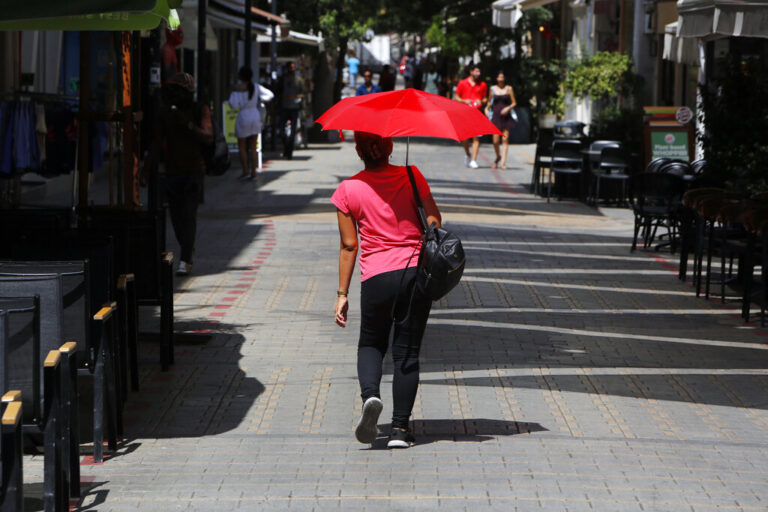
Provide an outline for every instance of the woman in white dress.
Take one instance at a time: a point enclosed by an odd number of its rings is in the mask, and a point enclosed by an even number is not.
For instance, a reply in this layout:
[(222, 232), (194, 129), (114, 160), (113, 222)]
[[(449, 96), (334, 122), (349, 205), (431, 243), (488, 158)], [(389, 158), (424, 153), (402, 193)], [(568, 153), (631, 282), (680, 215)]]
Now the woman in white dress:
[(238, 74), (239, 82), (229, 99), (229, 103), (232, 108), (239, 110), (235, 125), (235, 134), (237, 138), (242, 168), (242, 173), (239, 179), (253, 179), (256, 174), (256, 148), (257, 140), (262, 128), (261, 116), (259, 110), (259, 106), (262, 101), (267, 102), (273, 99), (274, 95), (270, 90), (253, 82), (253, 73), (250, 68), (242, 67)]

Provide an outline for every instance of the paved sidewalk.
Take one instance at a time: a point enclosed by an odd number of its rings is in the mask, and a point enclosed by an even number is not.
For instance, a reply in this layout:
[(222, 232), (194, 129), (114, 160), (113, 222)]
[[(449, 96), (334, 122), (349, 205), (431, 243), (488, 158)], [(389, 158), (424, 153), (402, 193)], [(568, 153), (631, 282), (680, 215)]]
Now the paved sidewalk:
[[(434, 306), (422, 352), (422, 382), (414, 413), (414, 430), (420, 444), (406, 451), (387, 451), (381, 438), (371, 447), (356, 443), (352, 431), (360, 410), (355, 366), (359, 277), (353, 279), (350, 326), (343, 331), (333, 324), (338, 242), (335, 213), (328, 199), (340, 180), (361, 168), (351, 142), (297, 151), (292, 161), (272, 161), (258, 183), (235, 181), (235, 173), (209, 180), (199, 225), (198, 259), (192, 277), (179, 280), (176, 298), (177, 330), (187, 332), (170, 373), (160, 373), (153, 344), (142, 344), (141, 392), (131, 396), (126, 413), (128, 439), (117, 455), (102, 465), (83, 465), (83, 476), (92, 486), (78, 510), (120, 511), (333, 510), (365, 511), (442, 510), (602, 510), (768, 510), (768, 338), (755, 324), (743, 325), (734, 306), (696, 299), (689, 285), (676, 280), (673, 256), (629, 251), (632, 221), (628, 210), (597, 210), (569, 201), (548, 203), (527, 193), (532, 146), (512, 148), (512, 169), (493, 171), (486, 166), (492, 148), (483, 146), (485, 169), (465, 169), (459, 145), (411, 143), (411, 158), (427, 177), (447, 223), (465, 240), (469, 264), (460, 287)], [(387, 432), (392, 402), (384, 385), (382, 431)], [(397, 143), (394, 162), (404, 159), (404, 146)], [(387, 363), (384, 380), (391, 381), (391, 361)], [(143, 318), (146, 329), (157, 319)]]

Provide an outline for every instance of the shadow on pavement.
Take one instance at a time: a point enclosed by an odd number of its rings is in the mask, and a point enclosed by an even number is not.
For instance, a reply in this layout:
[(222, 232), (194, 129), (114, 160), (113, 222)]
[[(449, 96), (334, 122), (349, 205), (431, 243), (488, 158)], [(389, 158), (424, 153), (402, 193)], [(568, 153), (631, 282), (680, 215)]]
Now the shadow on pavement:
[[(549, 430), (537, 423), (521, 422), (481, 418), (475, 419), (420, 419), (411, 421), (411, 428), (416, 441), (416, 446), (424, 445), (442, 441), (467, 442), (485, 442), (500, 436), (508, 436), (545, 431)], [(387, 437), (377, 439), (372, 445), (370, 449), (386, 449)], [(390, 424), (378, 425), (379, 430), (388, 434)]]
[[(161, 372), (158, 362), (158, 344), (143, 342), (139, 344), (141, 376), (139, 393), (130, 393), (125, 410), (125, 431), (127, 439), (199, 437), (227, 432), (237, 428), (245, 419), (248, 411), (265, 387), (257, 378), (247, 376), (240, 366), (241, 348), (246, 338), (239, 332), (244, 326), (189, 319), (175, 323), (176, 330), (185, 334), (179, 340), (187, 344), (176, 344), (175, 363), (168, 372)], [(193, 342), (197, 335), (204, 343)]]

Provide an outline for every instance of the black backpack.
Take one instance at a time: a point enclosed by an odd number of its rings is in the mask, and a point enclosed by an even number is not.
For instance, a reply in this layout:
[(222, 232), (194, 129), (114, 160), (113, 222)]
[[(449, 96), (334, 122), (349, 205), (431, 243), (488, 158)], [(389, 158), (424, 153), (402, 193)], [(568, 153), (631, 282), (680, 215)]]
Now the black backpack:
[(450, 292), (459, 282), (463, 274), (466, 259), (461, 240), (454, 234), (440, 227), (429, 226), (410, 166), (406, 166), (408, 173), (417, 207), (418, 215), (424, 231), (422, 239), (422, 246), (417, 267), (416, 285), (433, 301), (438, 300)]
[[(211, 115), (213, 134), (213, 141), (202, 146), (202, 153), (205, 160), (207, 175), (216, 176), (223, 175), (229, 168), (231, 164), (231, 160), (228, 146), (222, 130), (216, 121), (213, 115)], [(202, 119), (202, 105), (198, 104), (196, 117), (199, 125)]]

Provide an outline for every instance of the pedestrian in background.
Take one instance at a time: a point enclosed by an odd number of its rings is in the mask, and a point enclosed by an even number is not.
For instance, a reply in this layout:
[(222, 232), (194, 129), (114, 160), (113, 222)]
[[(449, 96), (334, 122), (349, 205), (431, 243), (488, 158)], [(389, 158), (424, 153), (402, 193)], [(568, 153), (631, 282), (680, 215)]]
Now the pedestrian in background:
[(430, 93), (435, 94), (439, 94), (439, 88), (440, 76), (437, 71), (434, 63), (429, 63), (429, 67), (427, 71), (424, 76), (424, 85), (425, 83), (424, 91)]
[[(481, 68), (477, 63), (470, 66), (468, 77), (458, 83), (456, 89), (455, 99), (481, 111), (488, 100), (487, 95), (487, 86), (481, 79)], [(465, 166), (472, 168), (479, 168), (476, 160), (479, 152), (480, 142), (479, 137), (473, 137), (471, 155), (469, 148), (469, 139), (462, 142), (466, 155)]]
[(213, 132), (210, 108), (204, 104), (199, 105), (194, 101), (195, 82), (193, 77), (186, 73), (178, 73), (166, 82), (165, 101), (159, 112), (155, 126), (155, 133), (149, 153), (145, 162), (145, 168), (151, 170), (156, 167), (162, 156), (164, 163), (163, 191), (168, 204), (172, 227), (181, 249), (180, 259), (176, 275), (189, 275), (193, 263), (196, 232), (197, 210), (203, 194), (203, 182), (206, 166), (203, 150), (204, 146), (213, 142)]
[(282, 104), (280, 130), (283, 140), (283, 157), (288, 160), (292, 159), (296, 134), (298, 114), (301, 104), (301, 96), (298, 90), (295, 73), (295, 63), (289, 62), (284, 65), (284, 71), (281, 80), (281, 100)]
[(373, 74), (371, 70), (366, 68), (363, 72), (362, 75), (364, 79), (364, 83), (359, 86), (356, 90), (356, 96), (360, 96), (369, 94), (374, 93), (382, 92), (381, 88), (377, 85), (373, 84), (372, 79)]
[(382, 91), (385, 92), (394, 90), (395, 86), (396, 76), (391, 70), (391, 66), (387, 64), (383, 66), (379, 81), (379, 86)]
[(352, 52), (346, 59), (346, 63), (348, 67), (349, 83), (351, 89), (355, 90), (360, 61)]
[(509, 144), (509, 132), (515, 127), (516, 122), (513, 116), (516, 103), (513, 88), (506, 83), (504, 72), (498, 71), (496, 78), (496, 84), (492, 86), (489, 92), (489, 102), (486, 108), (487, 113), (492, 113), (491, 122), (503, 133), (503, 141), (501, 141), (503, 148), (500, 154), (499, 148), (501, 136), (497, 134), (493, 134), (493, 144), (496, 157), (491, 167), (495, 169), (501, 160), (501, 168), (506, 170), (506, 162)]
[(251, 179), (255, 177), (257, 172), (257, 165), (256, 148), (259, 135), (262, 129), (262, 120), (259, 108), (261, 102), (268, 102), (272, 100), (274, 95), (270, 90), (261, 85), (253, 83), (253, 71), (247, 67), (241, 67), (238, 74), (238, 82), (230, 96), (228, 103), (234, 109), (239, 109), (235, 124), (235, 135), (238, 141), (238, 146), (241, 163), (241, 174), (239, 179)]
[[(383, 407), (380, 390), (383, 358), (388, 348), (390, 332), (393, 331), (392, 354), (394, 369), (392, 388), (393, 404), (392, 427), (387, 446), (391, 448), (407, 448), (415, 442), (408, 426), (419, 383), (419, 352), (432, 302), (419, 288), (414, 289), (422, 229), (413, 200), (411, 183), (405, 167), (390, 165), (388, 161), (392, 151), (392, 139), (364, 132), (355, 132), (356, 151), (364, 163), (364, 170), (342, 182), (332, 196), (331, 201), (337, 208), (337, 218), (340, 235), (339, 280), (335, 310), (335, 322), (342, 327), (346, 327), (348, 315), (348, 292), (359, 247), (361, 275), (360, 326), (357, 365), (363, 408), (355, 433), (357, 440), (363, 443), (372, 443), (378, 436), (377, 421)], [(441, 217), (426, 181), (417, 168), (412, 167), (418, 193), (423, 202), (428, 221), (440, 227)]]

